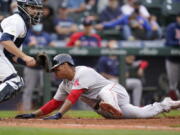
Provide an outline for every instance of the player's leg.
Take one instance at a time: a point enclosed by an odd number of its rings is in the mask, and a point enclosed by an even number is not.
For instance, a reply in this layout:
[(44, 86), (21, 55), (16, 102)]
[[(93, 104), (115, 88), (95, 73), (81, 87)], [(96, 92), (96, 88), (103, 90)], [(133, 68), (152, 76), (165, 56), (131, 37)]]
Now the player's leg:
[(113, 119), (121, 117), (121, 112), (114, 107), (112, 105), (105, 102), (100, 99), (91, 99), (87, 97), (83, 96), (81, 96), (80, 100), (87, 104), (88, 105), (96, 112), (106, 118), (110, 118)]
[(24, 69), (24, 75), (25, 87), (23, 91), (22, 103), (23, 107), (22, 105), (23, 110), (26, 110), (27, 111), (32, 109), (32, 94), (35, 88), (37, 83), (40, 83), (39, 80), (40, 82), (39, 77), (39, 72), (38, 72), (39, 70), (34, 69), (26, 67)]
[(180, 108), (180, 101), (173, 101), (173, 100), (169, 98), (165, 98), (162, 102), (156, 102), (152, 104), (142, 107), (138, 107), (130, 104), (125, 104), (120, 106), (123, 114), (124, 119), (125, 118), (148, 118), (153, 117), (160, 113), (165, 112), (167, 112), (171, 110), (171, 109), (175, 109)]
[(0, 70), (0, 82), (1, 80), (0, 89), (0, 103), (5, 101), (7, 100), (16, 94), (24, 85), (23, 79), (19, 76), (18, 76), (16, 71), (13, 66), (5, 56), (1, 53), (0, 54), (0, 65), (1, 63)]
[(179, 64), (171, 62), (172, 61), (166, 60), (166, 67), (168, 78), (169, 84), (169, 88), (168, 97), (169, 95), (172, 99), (177, 100), (179, 95), (179, 91), (177, 90), (179, 78), (180, 78), (178, 72), (180, 69), (178, 68), (180, 68)]
[(112, 90), (115, 86), (117, 84), (114, 83), (112, 84), (110, 84), (106, 86), (99, 92), (98, 97), (103, 101), (110, 104), (116, 108), (116, 109), (120, 110), (118, 103), (117, 94), (113, 91)]
[(16, 95), (19, 90), (24, 86), (24, 83), (22, 78), (16, 74), (12, 74), (6, 78), (0, 85), (0, 103), (5, 101), (9, 99), (15, 95)]
[(127, 78), (126, 81), (126, 85), (127, 89), (131, 89), (132, 91), (132, 101), (133, 105), (140, 106), (141, 104), (142, 90), (143, 90), (142, 85), (142, 83), (140, 79), (134, 78)]
[(164, 98), (166, 99), (161, 102), (156, 102), (153, 104), (148, 105), (143, 107), (138, 107), (130, 104), (129, 96), (125, 88), (120, 85), (116, 85), (112, 90), (113, 91), (117, 94), (118, 104), (120, 108), (122, 113), (122, 117), (125, 118), (149, 118), (154, 116), (165, 111), (169, 111), (174, 108), (179, 108), (180, 106), (180, 101), (174, 101), (169, 98)]
[(112, 119), (121, 117), (121, 111), (118, 105), (117, 93), (112, 90), (113, 89), (117, 86), (113, 83), (114, 84), (110, 84), (104, 87), (98, 94), (98, 98), (96, 99), (89, 99), (91, 98), (81, 96), (81, 98), (80, 99), (87, 104), (92, 108), (99, 114), (106, 118), (112, 118)]
[(179, 108), (180, 106), (180, 101), (173, 101), (169, 98), (164, 98), (166, 99), (161, 102), (156, 102), (152, 104), (142, 107), (138, 107), (131, 104), (130, 105), (129, 98), (129, 97), (125, 89), (121, 85), (117, 85), (113, 90), (113, 91), (117, 92), (119, 106), (121, 109), (123, 119), (124, 118), (149, 118), (154, 116), (165, 111), (169, 111), (174, 108)]
[[(119, 98), (121, 98), (121, 97), (118, 97), (118, 92), (117, 92), (120, 88), (121, 90), (119, 92), (122, 97), (124, 99), (126, 100), (120, 102), (123, 102), (121, 103), (126, 102), (124, 103), (129, 102), (129, 97), (125, 89), (119, 85), (114, 83), (112, 84), (110, 84), (105, 87), (100, 91), (98, 95), (99, 95), (99, 98), (104, 102), (100, 102), (99, 107), (102, 111), (103, 112), (113, 114), (109, 116), (113, 116), (108, 118), (120, 118), (122, 116), (122, 112), (120, 107), (119, 106)], [(127, 98), (124, 98), (125, 97)]]
[[(156, 102), (153, 104), (148, 105), (143, 107), (138, 107), (130, 104), (129, 97), (129, 96), (125, 88), (120, 85), (115, 85), (112, 90), (114, 94), (110, 94), (110, 92), (105, 90), (102, 91), (102, 93), (100, 93), (100, 99), (105, 101), (106, 103), (110, 105), (110, 109), (113, 107), (113, 108), (117, 109), (116, 106), (117, 108), (116, 98), (118, 101), (117, 100), (120, 110), (118, 111), (121, 111), (122, 115), (121, 117), (114, 117), (111, 112), (110, 114), (108, 111), (110, 110), (108, 108), (105, 108), (108, 110), (101, 110), (101, 107), (99, 106), (101, 102), (96, 100), (89, 99), (88, 103), (86, 99), (86, 103), (88, 104), (91, 104), (92, 106), (91, 105), (92, 109), (94, 106), (95, 111), (106, 118), (145, 118), (149, 118), (154, 116), (162, 112), (169, 111), (172, 109), (180, 108), (180, 101), (173, 101), (169, 98), (164, 98), (166, 99), (161, 102)], [(109, 87), (104, 87), (107, 88), (111, 88)], [(117, 96), (114, 96), (115, 95)]]

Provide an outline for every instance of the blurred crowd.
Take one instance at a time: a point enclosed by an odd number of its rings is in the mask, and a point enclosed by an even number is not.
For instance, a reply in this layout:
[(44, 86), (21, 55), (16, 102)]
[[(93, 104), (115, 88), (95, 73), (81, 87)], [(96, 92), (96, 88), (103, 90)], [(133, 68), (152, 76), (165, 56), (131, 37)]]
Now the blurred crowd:
[[(168, 31), (167, 37), (160, 24), (158, 19), (155, 14), (151, 14), (145, 6), (138, 0), (44, 0), (43, 16), (41, 23), (33, 26), (32, 27), (24, 43), (25, 46), (52, 47), (106, 47), (110, 49), (114, 49), (118, 48), (118, 40), (130, 41), (141, 40), (156, 40), (166, 38), (167, 42), (165, 44), (178, 47), (180, 46), (180, 15), (177, 16), (177, 26), (171, 26), (167, 27)], [(144, 82), (144, 73), (149, 64), (149, 62), (145, 60), (137, 60), (135, 56), (128, 56), (125, 58), (126, 68), (126, 88), (132, 90), (132, 103), (138, 106), (141, 106), (141, 100)], [(120, 75), (119, 72), (119, 60), (117, 56), (110, 56), (92, 57), (89, 59), (87, 55), (86, 57), (74, 57), (76, 65), (87, 65), (96, 68), (104, 77), (116, 82), (117, 82)], [(43, 84), (42, 69), (32, 68), (26, 68), (24, 70), (24, 76), (26, 85), (23, 96), (24, 109), (28, 110), (32, 109), (31, 103), (32, 91), (36, 86), (36, 82), (41, 88)], [(166, 61), (166, 65), (168, 73), (168, 78), (170, 83), (169, 94), (171, 97), (177, 100), (178, 90), (178, 84), (180, 73), (180, 61), (179, 57), (168, 57)], [(16, 0), (0, 0), (0, 21), (4, 18), (18, 11)], [(118, 39), (114, 37), (106, 42), (102, 42), (103, 39), (101, 34), (105, 31), (117, 32), (119, 34)], [(175, 34), (171, 31), (174, 28), (178, 29)], [(59, 83), (54, 82), (53, 83), (56, 87)], [(175, 79), (174, 76), (178, 76)]]
[[(33, 27), (31, 32), (34, 34), (38, 32), (39, 33), (43, 33), (41, 37), (45, 37), (49, 36), (51, 40), (68, 42), (73, 34), (84, 30), (86, 24), (82, 24), (84, 19), (91, 21), (92, 28), (91, 29), (91, 33), (99, 33), (104, 30), (112, 29), (116, 31), (119, 31), (119, 35), (121, 35), (119, 40), (146, 40), (159, 39), (163, 37), (161, 28), (159, 24), (156, 16), (148, 12), (147, 8), (141, 4), (138, 0), (75, 0), (77, 1), (71, 0), (44, 0), (44, 4), (43, 13), (42, 23), (37, 25)], [(18, 11), (17, 7), (16, 0), (0, 0), (0, 20), (9, 15)], [(65, 46), (64, 44), (61, 46)], [(69, 44), (66, 45), (69, 46)]]

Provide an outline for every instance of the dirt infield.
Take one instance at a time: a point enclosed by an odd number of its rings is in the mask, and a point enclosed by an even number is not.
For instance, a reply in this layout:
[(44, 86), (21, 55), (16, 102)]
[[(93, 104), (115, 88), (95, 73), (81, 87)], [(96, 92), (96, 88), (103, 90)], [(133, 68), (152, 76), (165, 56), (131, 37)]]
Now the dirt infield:
[(170, 117), (168, 118), (162, 118), (142, 119), (121, 119), (117, 120), (97, 119), (81, 119), (83, 118), (77, 119), (69, 118), (65, 118), (58, 120), (50, 120), (46, 121), (39, 119), (23, 120), (19, 120), (10, 118), (2, 119), (0, 121), (0, 126), (18, 127), (22, 126), (23, 127), (31, 127), (50, 128), (74, 128), (93, 129), (132, 129), (159, 130), (167, 130), (180, 131), (180, 117)]

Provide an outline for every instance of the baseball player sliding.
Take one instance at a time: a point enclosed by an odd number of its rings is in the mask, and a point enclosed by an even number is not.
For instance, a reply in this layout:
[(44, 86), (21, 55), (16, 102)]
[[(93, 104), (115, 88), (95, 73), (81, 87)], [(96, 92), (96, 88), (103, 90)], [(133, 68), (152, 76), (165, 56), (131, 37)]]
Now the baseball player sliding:
[(131, 105), (129, 100), (129, 96), (127, 92), (124, 87), (117, 83), (112, 82), (106, 79), (98, 73), (93, 69), (89, 67), (83, 66), (75, 66), (74, 62), (71, 56), (67, 54), (59, 54), (53, 58), (53, 65), (51, 71), (55, 73), (56, 77), (63, 80), (60, 85), (53, 99), (36, 111), (32, 113), (28, 114), (21, 114), (16, 116), (16, 118), (23, 119), (33, 118), (49, 114), (54, 110), (60, 107), (57, 113), (51, 116), (43, 118), (44, 120), (59, 119), (64, 115), (79, 98), (83, 101), (89, 105), (98, 113), (106, 118), (116, 119), (119, 118), (147, 118), (152, 117), (158, 114), (164, 112), (172, 110), (170, 109), (175, 109), (180, 108), (180, 101), (174, 101), (169, 98), (165, 98), (162, 102), (156, 102), (152, 104), (143, 107), (139, 107)]
[(43, 6), (41, 0), (17, 0), (18, 8), (19, 12), (16, 13), (6, 18), (1, 22), (0, 29), (0, 103), (7, 100), (17, 93), (23, 86), (24, 85), (23, 80), (17, 73), (11, 62), (11, 61), (31, 67), (36, 65), (36, 60), (32, 57), (27, 55), (21, 51), (22, 49), (21, 45), (25, 38), (27, 34), (27, 32), (30, 26), (35, 24), (39, 22), (42, 14), (42, 8)]

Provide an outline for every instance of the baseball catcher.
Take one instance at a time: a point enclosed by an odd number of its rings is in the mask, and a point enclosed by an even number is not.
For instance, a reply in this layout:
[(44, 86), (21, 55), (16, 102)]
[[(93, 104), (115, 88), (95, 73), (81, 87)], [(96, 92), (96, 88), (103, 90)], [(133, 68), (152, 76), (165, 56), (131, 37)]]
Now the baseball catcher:
[(9, 16), (1, 21), (0, 26), (0, 103), (5, 101), (9, 99), (13, 96), (17, 94), (19, 91), (24, 85), (24, 83), (22, 77), (18, 75), (18, 74), (12, 63), (12, 61), (17, 63), (20, 64), (30, 67), (36, 66), (36, 61), (33, 57), (29, 56), (23, 52), (22, 51), (22, 44), (26, 37), (28, 31), (31, 26), (36, 24), (39, 23), (42, 15), (42, 11), (43, 5), (41, 0), (17, 0), (18, 10), (19, 11), (13, 14), (14, 15)]
[(44, 116), (50, 113), (56, 109), (60, 108), (57, 113), (51, 116), (45, 117), (44, 120), (56, 120), (62, 118), (63, 116), (72, 106), (79, 98), (86, 103), (91, 107), (98, 113), (104, 117), (112, 119), (127, 118), (147, 118), (152, 117), (160, 113), (174, 109), (180, 108), (180, 101), (174, 101), (169, 98), (165, 98), (162, 102), (156, 102), (152, 104), (142, 107), (138, 107), (131, 104), (130, 103), (129, 95), (128, 94), (124, 87), (117, 83), (112, 82), (106, 79), (98, 73), (93, 69), (89, 67), (83, 66), (75, 66), (74, 62), (71, 56), (67, 54), (59, 54), (53, 58), (53, 65), (50, 71), (55, 73), (56, 77), (64, 80), (60, 84), (58, 89), (55, 95), (52, 100), (51, 100), (36, 111), (32, 113), (28, 114), (20, 114), (15, 117), (19, 119), (24, 119), (35, 118), (40, 116)]

